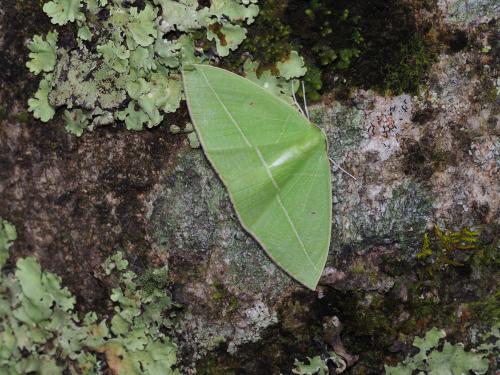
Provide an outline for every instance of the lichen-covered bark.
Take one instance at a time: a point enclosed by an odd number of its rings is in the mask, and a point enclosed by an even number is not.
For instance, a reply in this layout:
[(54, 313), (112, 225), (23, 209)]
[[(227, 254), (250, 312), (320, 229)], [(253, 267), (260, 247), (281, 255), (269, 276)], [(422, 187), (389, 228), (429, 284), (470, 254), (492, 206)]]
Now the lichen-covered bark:
[[(109, 125), (77, 138), (64, 132), (60, 117), (47, 125), (36, 122), (26, 111), (26, 100), (36, 88), (36, 80), (24, 69), (26, 38), (51, 28), (37, 5), (7, 0), (0, 11), (0, 179), (0, 216), (16, 224), (20, 238), (11, 250), (15, 257), (34, 254), (46, 269), (57, 273), (78, 297), (82, 310), (106, 311), (108, 291), (98, 265), (118, 247), (122, 248), (138, 273), (154, 264), (168, 263), (176, 301), (183, 305), (178, 316), (178, 341), (185, 373), (214, 374), (289, 374), (295, 357), (313, 356), (325, 349), (323, 318), (336, 315), (343, 324), (342, 339), (347, 351), (360, 356), (350, 373), (380, 373), (384, 362), (395, 363), (409, 351), (413, 336), (435, 326), (446, 328), (452, 338), (469, 344), (475, 332), (499, 318), (498, 218), (499, 100), (497, 21), (498, 7), (494, 1), (438, 1), (434, 9), (420, 9), (421, 25), (432, 18), (448, 46), (440, 49), (417, 95), (384, 96), (369, 90), (354, 90), (347, 101), (328, 94), (312, 110), (313, 120), (325, 130), (330, 142), (330, 157), (358, 179), (354, 180), (333, 165), (334, 233), (327, 267), (317, 292), (306, 291), (277, 268), (238, 224), (226, 193), (200, 149), (191, 149), (184, 134), (171, 135), (167, 130), (170, 125), (188, 121), (186, 112), (167, 118), (163, 126), (136, 134)], [(470, 250), (459, 250), (446, 257), (439, 256), (450, 233), (465, 229), (476, 230), (478, 241)], [(424, 247), (424, 238), (428, 238), (435, 258), (417, 257)], [(449, 233), (440, 238), (433, 229), (436, 225)]]

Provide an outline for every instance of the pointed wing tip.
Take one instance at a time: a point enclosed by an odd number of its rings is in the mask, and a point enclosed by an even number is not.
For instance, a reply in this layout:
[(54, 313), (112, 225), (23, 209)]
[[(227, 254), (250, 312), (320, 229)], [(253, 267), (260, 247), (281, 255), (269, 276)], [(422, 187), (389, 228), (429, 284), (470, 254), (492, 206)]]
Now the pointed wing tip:
[(323, 272), (324, 266), (320, 269), (322, 271), (317, 274), (313, 275), (308, 275), (306, 276), (302, 274), (302, 275), (293, 274), (280, 265), (280, 269), (281, 267), (290, 277), (303, 286), (312, 291), (315, 291), (319, 283), (321, 276)]
[(314, 280), (300, 280), (296, 279), (297, 281), (308, 289), (315, 292), (319, 282), (319, 278), (318, 278)]

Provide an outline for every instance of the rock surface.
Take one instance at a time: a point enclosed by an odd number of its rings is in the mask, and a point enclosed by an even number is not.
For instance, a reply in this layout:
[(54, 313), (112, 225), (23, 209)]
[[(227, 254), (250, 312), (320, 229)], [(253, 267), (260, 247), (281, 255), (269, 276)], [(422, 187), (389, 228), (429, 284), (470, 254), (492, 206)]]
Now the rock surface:
[[(48, 125), (37, 123), (26, 111), (26, 100), (37, 85), (23, 66), (25, 38), (48, 28), (49, 24), (19, 23), (14, 15), (21, 11), (39, 17), (39, 8), (10, 0), (0, 12), (1, 85), (0, 168), (0, 215), (17, 224), (20, 239), (12, 250), (16, 257), (34, 253), (46, 268), (58, 274), (83, 303), (82, 309), (106, 310), (107, 286), (102, 283), (98, 264), (118, 246), (124, 249), (138, 272), (153, 264), (168, 262), (176, 300), (182, 305), (178, 325), (182, 362), (185, 373), (265, 374), (289, 373), (295, 357), (315, 356), (327, 345), (321, 341), (323, 317), (338, 315), (344, 327), (342, 335), (347, 350), (360, 356), (351, 373), (379, 373), (384, 362), (403, 359), (412, 337), (437, 324), (446, 329), (456, 338), (469, 343), (472, 332), (490, 319), (477, 313), (493, 308), (499, 284), (498, 251), (499, 188), (498, 184), (500, 91), (498, 29), (498, 4), (494, 1), (437, 1), (442, 29), (467, 35), (467, 48), (439, 53), (418, 95), (383, 96), (368, 90), (356, 90), (348, 100), (340, 101), (328, 95), (312, 109), (312, 119), (327, 133), (333, 165), (333, 239), (327, 266), (317, 292), (306, 291), (277, 268), (238, 223), (224, 189), (200, 149), (191, 149), (186, 135), (169, 133), (167, 125), (137, 134), (112, 127), (102, 128), (78, 139), (65, 133), (59, 119)], [(448, 254), (451, 260), (419, 258), (427, 234), (434, 239), (430, 246), (439, 254), (443, 246), (433, 227), (457, 233), (465, 228), (478, 232), (478, 243), (471, 253)], [(188, 121), (185, 113), (165, 121), (174, 124)], [(340, 170), (338, 165), (354, 176), (355, 180)]]

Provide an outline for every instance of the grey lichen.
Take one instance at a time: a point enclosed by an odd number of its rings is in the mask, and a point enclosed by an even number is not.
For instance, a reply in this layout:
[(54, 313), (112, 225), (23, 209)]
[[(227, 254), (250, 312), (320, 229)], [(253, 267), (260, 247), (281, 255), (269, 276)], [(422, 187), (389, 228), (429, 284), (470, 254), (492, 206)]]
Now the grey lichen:
[(228, 274), (223, 275), (229, 285), (249, 291), (258, 292), (264, 283), (270, 282), (269, 278), (279, 276), (277, 283), (278, 289), (288, 285), (287, 278), (265, 255), (257, 244), (241, 227), (237, 221), (226, 191), (200, 150), (180, 153), (175, 169), (162, 182), (162, 187), (151, 196), (152, 201), (148, 217), (151, 235), (158, 249), (185, 257), (194, 256), (202, 256), (215, 250), (224, 260)]
[(498, 16), (500, 10), (500, 6), (498, 2), (494, 0), (455, 0), (449, 3), (444, 0), (439, 0), (438, 4), (441, 9), (443, 9), (446, 16), (446, 21), (451, 23), (470, 24), (486, 23)]
[[(187, 276), (190, 281), (179, 290), (181, 300), (188, 301), (180, 322), (184, 339), (183, 351), (194, 360), (201, 358), (206, 352), (223, 345), (231, 352), (235, 352), (237, 347), (245, 343), (257, 341), (265, 329), (277, 322), (276, 307), (268, 302), (275, 301), (293, 287), (293, 282), (279, 269), (272, 262), (252, 238), (239, 225), (233, 211), (226, 191), (200, 150), (187, 149), (180, 153), (175, 167), (162, 181), (150, 199), (151, 204), (148, 216), (150, 234), (156, 251), (169, 257), (177, 266), (172, 275), (173, 279), (184, 280)], [(183, 267), (189, 268), (196, 263), (196, 270), (186, 275)], [(261, 293), (270, 290), (274, 291), (264, 299)]]
[[(333, 162), (332, 169), (334, 214), (333, 225), (332, 249), (339, 249), (346, 245), (363, 248), (366, 243), (383, 243), (396, 240), (402, 245), (410, 243), (416, 238), (420, 238), (433, 211), (433, 200), (427, 188), (413, 180), (408, 178), (392, 179), (390, 183), (380, 183), (384, 176), (388, 177), (397, 166), (397, 162), (394, 158), (400, 147), (398, 139), (403, 130), (410, 122), (411, 98), (406, 95), (390, 98), (381, 98), (370, 92), (361, 91), (355, 99), (355, 106), (346, 106), (338, 102), (328, 108), (318, 106), (314, 108), (313, 119), (325, 132), (329, 140), (329, 154)], [(352, 174), (356, 180), (342, 171), (338, 166)]]
[(66, 117), (67, 130), (77, 135), (81, 135), (86, 128), (109, 123), (113, 116), (113, 111), (120, 107), (126, 100), (125, 81), (116, 71), (100, 63), (100, 56), (95, 53), (91, 53), (83, 46), (82, 49), (69, 52), (65, 50), (60, 51), (60, 59), (54, 73), (53, 87), (49, 97), (50, 104), (54, 107), (66, 106), (70, 112), (75, 112), (70, 117), (79, 119), (79, 128), (75, 128), (71, 120)]

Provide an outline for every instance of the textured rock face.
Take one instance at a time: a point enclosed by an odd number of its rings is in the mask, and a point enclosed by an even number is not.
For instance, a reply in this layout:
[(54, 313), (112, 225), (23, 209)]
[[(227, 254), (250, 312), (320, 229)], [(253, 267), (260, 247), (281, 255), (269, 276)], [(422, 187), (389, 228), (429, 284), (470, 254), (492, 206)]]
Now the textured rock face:
[(413, 237), (421, 235), (431, 213), (432, 202), (427, 191), (416, 181), (404, 175), (398, 155), (401, 150), (401, 140), (411, 128), (412, 99), (406, 95), (390, 98), (380, 97), (370, 92), (360, 91), (353, 99), (353, 104), (349, 106), (336, 104), (332, 107), (316, 107), (316, 120), (324, 129), (330, 141), (331, 159), (355, 176), (355, 181), (333, 165), (333, 188), (334, 216), (332, 254), (336, 253), (344, 246), (356, 247), (363, 249), (378, 243), (407, 242)]
[(276, 321), (276, 312), (271, 307), (284, 291), (294, 286), (287, 276), (270, 261), (252, 238), (245, 233), (236, 220), (227, 195), (222, 185), (200, 150), (185, 149), (178, 154), (177, 164), (172, 171), (162, 179), (151, 196), (148, 216), (150, 236), (157, 251), (169, 253), (174, 280), (180, 284), (177, 296), (191, 307), (182, 324), (186, 333), (195, 349), (196, 357), (204, 354), (206, 350), (215, 348), (222, 342), (228, 341), (228, 350), (234, 351), (236, 345), (256, 340), (260, 331)]
[[(428, 82), (417, 96), (384, 97), (369, 91), (357, 91), (348, 103), (335, 102), (316, 106), (312, 110), (313, 121), (324, 129), (330, 142), (330, 155), (334, 162), (355, 176), (355, 180), (333, 165), (334, 222), (329, 264), (322, 282), (341, 291), (375, 291), (363, 303), (369, 307), (374, 296), (392, 291), (396, 282), (408, 284), (397, 287), (402, 299), (407, 301), (406, 290), (413, 281), (395, 277), (381, 265), (386, 257), (400, 257), (411, 261), (420, 250), (424, 233), (435, 225), (450, 229), (488, 226), (498, 221), (498, 185), (495, 177), (498, 172), (498, 98), (485, 96), (485, 87), (496, 90), (495, 54), (486, 55), (474, 48), (466, 51), (440, 55), (430, 71)], [(186, 347), (195, 352), (194, 359), (225, 342), (228, 352), (234, 353), (239, 345), (257, 340), (267, 327), (277, 322), (281, 303), (301, 288), (274, 266), (255, 243), (238, 225), (224, 189), (199, 150), (184, 150), (179, 156), (176, 168), (162, 179), (149, 199), (148, 231), (157, 251), (168, 253), (180, 287), (178, 295), (188, 311), (181, 321)], [(329, 287), (325, 286), (318, 292), (321, 298)], [(401, 320), (408, 319), (407, 312), (401, 311)]]
[[(339, 315), (344, 327), (343, 337), (347, 350), (361, 355), (353, 373), (378, 372), (386, 356), (403, 357), (412, 336), (434, 325), (444, 325), (463, 341), (476, 326), (468, 321), (476, 306), (485, 315), (498, 304), (493, 293), (500, 279), (494, 256), (486, 255), (472, 265), (466, 263), (473, 252), (464, 255), (463, 268), (441, 260), (432, 263), (418, 260), (426, 234), (436, 225), (455, 231), (465, 228), (482, 229), (484, 246), (473, 251), (486, 253), (494, 248), (499, 215), (498, 178), (499, 146), (499, 47), (495, 43), (497, 2), (485, 1), (437, 1), (444, 28), (467, 36), (469, 47), (440, 53), (417, 96), (388, 97), (359, 89), (345, 102), (326, 97), (323, 104), (312, 107), (313, 121), (325, 130), (330, 142), (330, 155), (334, 162), (356, 177), (355, 181), (333, 164), (333, 239), (327, 267), (317, 292), (307, 292), (278, 269), (238, 224), (224, 188), (199, 149), (191, 149), (185, 136), (168, 134), (168, 125), (139, 134), (106, 127), (77, 140), (63, 132), (61, 124), (41, 125), (25, 114), (26, 100), (37, 86), (24, 69), (23, 39), (49, 25), (17, 24), (13, 0), (0, 13), (1, 82), (0, 171), (0, 215), (16, 223), (20, 237), (12, 252), (18, 256), (35, 253), (47, 269), (57, 272), (84, 304), (83, 309), (106, 309), (107, 290), (100, 280), (99, 265), (115, 246), (123, 248), (137, 272), (151, 264), (168, 262), (173, 280), (176, 300), (184, 306), (179, 313), (179, 339), (186, 372), (193, 372), (197, 360), (199, 373), (250, 373), (288, 373), (296, 356), (314, 355), (323, 350), (321, 321), (324, 316)], [(185, 123), (188, 117), (179, 117), (170, 122)], [(215, 358), (215, 366), (204, 357)]]
[(500, 11), (500, 6), (496, 0), (474, 0), (470, 1), (466, 0), (438, 0), (437, 4), (444, 17), (445, 22), (449, 24), (454, 24), (462, 26), (471, 25), (477, 25), (487, 23), (496, 18)]
[[(333, 166), (334, 222), (329, 264), (346, 271), (356, 267), (365, 268), (361, 276), (352, 273), (336, 282), (323, 281), (341, 290), (389, 291), (395, 280), (382, 272), (377, 264), (383, 255), (394, 254), (410, 259), (418, 252), (424, 232), (437, 223), (445, 228), (458, 228), (492, 224), (498, 217), (498, 187), (494, 176), (497, 172), (498, 140), (495, 127), (498, 123), (497, 104), (493, 101), (476, 102), (491, 72), (484, 71), (477, 53), (463, 52), (451, 56), (443, 54), (433, 68), (429, 87), (416, 97), (405, 95), (389, 98), (382, 97), (371, 92), (359, 91), (348, 105), (338, 103), (318, 106), (313, 109), (313, 118), (325, 131), (329, 139), (331, 159), (355, 176), (355, 180)], [(200, 150), (184, 150), (179, 156), (176, 167), (162, 179), (150, 197), (149, 232), (157, 251), (169, 254), (177, 282), (181, 285), (179, 295), (188, 312), (181, 323), (189, 345), (199, 356), (225, 342), (229, 351), (234, 352), (239, 344), (257, 340), (264, 329), (277, 321), (278, 302), (300, 288), (270, 262), (264, 253), (236, 222), (226, 193)], [(347, 261), (351, 254), (372, 254), (367, 257)], [(372, 282), (373, 274), (378, 281)]]

